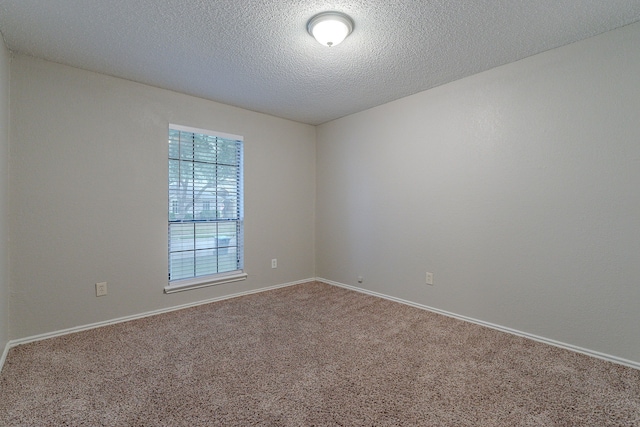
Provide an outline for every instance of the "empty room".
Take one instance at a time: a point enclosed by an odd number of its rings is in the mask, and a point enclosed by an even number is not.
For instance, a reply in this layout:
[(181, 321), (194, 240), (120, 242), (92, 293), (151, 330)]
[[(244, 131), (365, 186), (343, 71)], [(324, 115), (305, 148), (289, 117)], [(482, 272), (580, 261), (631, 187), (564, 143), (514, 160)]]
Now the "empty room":
[(534, 2), (454, 1), (387, 2), (377, 1), (160, 1), (0, 0), (0, 426), (640, 426), (640, 0), (542, 0)]

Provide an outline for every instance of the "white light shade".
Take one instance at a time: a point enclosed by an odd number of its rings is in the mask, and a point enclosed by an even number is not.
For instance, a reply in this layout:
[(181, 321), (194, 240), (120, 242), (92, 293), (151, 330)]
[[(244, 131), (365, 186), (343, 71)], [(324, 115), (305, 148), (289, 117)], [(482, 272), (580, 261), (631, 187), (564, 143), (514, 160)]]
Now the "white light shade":
[(339, 12), (323, 12), (313, 17), (309, 22), (307, 26), (308, 31), (317, 41), (326, 46), (332, 47), (337, 45), (343, 41), (353, 30), (353, 22), (351, 18), (344, 14)]

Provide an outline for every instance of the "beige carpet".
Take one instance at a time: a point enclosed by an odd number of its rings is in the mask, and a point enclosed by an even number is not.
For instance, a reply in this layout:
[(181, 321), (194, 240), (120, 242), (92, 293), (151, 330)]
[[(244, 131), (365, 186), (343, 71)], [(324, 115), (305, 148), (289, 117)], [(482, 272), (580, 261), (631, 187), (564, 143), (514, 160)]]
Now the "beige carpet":
[(393, 302), (318, 283), (308, 283), (19, 346), (11, 350), (0, 378), (0, 426), (445, 426), (640, 426), (640, 371), (610, 363)]

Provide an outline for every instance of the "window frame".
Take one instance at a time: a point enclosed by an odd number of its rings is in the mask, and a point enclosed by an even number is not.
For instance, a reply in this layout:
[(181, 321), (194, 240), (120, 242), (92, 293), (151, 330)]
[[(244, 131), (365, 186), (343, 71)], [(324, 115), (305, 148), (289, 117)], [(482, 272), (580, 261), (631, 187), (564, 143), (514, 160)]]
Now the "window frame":
[[(236, 245), (239, 256), (239, 269), (235, 270), (198, 276), (194, 276), (181, 279), (169, 280), (163, 291), (167, 294), (177, 292), (244, 280), (248, 277), (244, 270), (244, 152), (244, 140), (243, 136), (173, 124), (169, 124), (166, 135), (169, 136), (171, 131), (185, 132), (205, 135), (211, 137), (234, 141), (240, 144), (239, 152), (237, 194), (236, 198), (238, 217), (235, 221), (239, 229), (236, 238)], [(168, 188), (167, 231), (168, 248), (167, 273), (170, 274), (171, 240), (171, 224), (177, 221), (171, 221), (170, 214), (175, 209), (170, 187)], [(191, 220), (176, 222), (180, 224), (196, 224), (202, 221), (195, 218), (195, 208)], [(169, 151), (167, 157), (169, 165), (173, 159)], [(167, 185), (171, 185), (168, 176)]]

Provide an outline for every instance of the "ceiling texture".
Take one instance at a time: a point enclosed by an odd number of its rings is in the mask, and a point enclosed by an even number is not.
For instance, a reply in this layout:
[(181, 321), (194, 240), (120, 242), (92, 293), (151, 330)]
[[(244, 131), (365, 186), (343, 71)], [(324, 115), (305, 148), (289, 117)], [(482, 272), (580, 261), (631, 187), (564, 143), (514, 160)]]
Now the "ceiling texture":
[[(353, 0), (347, 1), (245, 0), (0, 0), (0, 29), (10, 50), (48, 60), (188, 94), (313, 125), (319, 124), (570, 43), (640, 20), (640, 0)], [(314, 14), (330, 10), (342, 11), (352, 17), (355, 23), (354, 31), (342, 44), (331, 48), (320, 45), (306, 32), (306, 24)]]

